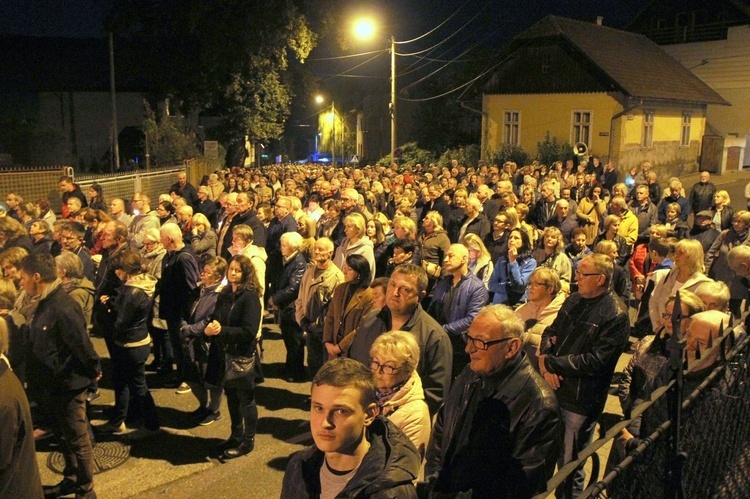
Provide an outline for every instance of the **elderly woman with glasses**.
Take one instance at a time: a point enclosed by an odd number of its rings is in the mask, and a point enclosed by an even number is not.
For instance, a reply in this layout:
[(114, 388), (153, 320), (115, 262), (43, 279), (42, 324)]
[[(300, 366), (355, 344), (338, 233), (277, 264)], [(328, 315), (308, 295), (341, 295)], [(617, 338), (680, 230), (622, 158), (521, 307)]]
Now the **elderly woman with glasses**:
[(393, 331), (380, 335), (374, 342), (370, 350), (370, 365), (375, 381), (377, 402), (382, 416), (386, 417), (410, 439), (419, 452), (420, 458), (424, 459), (431, 432), (431, 423), (429, 410), (424, 398), (421, 379), (416, 370), (419, 360), (419, 347), (412, 333), (401, 331)]
[(566, 293), (562, 291), (561, 279), (555, 270), (547, 267), (538, 267), (533, 271), (529, 280), (527, 302), (515, 310), (515, 315), (524, 321), (523, 347), (533, 365), (537, 367), (537, 355), (543, 332), (555, 319), (560, 308), (567, 297)]

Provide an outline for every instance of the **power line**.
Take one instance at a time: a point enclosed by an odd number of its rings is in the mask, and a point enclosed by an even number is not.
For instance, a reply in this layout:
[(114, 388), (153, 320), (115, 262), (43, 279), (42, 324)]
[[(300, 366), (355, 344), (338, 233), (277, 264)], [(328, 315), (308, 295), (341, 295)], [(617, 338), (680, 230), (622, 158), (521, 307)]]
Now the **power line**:
[(349, 72), (362, 66), (370, 62), (378, 57), (386, 51), (379, 51), (376, 55), (361, 63), (338, 74), (339, 75), (333, 75), (322, 82), (326, 82), (339, 76), (346, 77)]
[(442, 22), (435, 27), (429, 31), (413, 39), (398, 42), (394, 42), (399, 45), (411, 43), (419, 40), (430, 35), (432, 33), (436, 31), (448, 22), (469, 4), (471, 0), (468, 0), (461, 6), (452, 14)]
[(305, 60), (309, 61), (318, 61), (339, 60), (368, 55), (385, 52), (388, 50), (386, 49), (380, 49), (380, 50), (365, 52), (354, 54), (333, 57), (319, 58), (309, 58)]

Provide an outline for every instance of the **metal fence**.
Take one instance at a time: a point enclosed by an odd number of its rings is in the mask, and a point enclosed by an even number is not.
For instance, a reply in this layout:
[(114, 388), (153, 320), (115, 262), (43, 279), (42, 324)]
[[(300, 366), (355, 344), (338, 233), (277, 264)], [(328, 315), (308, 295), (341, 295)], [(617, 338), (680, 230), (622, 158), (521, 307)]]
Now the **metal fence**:
[[(632, 420), (625, 420), (613, 426), (606, 434), (579, 453), (579, 459), (559, 470), (548, 483), (547, 492), (537, 495), (538, 499), (552, 495), (557, 488), (573, 485), (568, 480), (578, 466), (591, 460), (593, 478), (580, 498), (634, 498), (703, 497), (742, 498), (750, 497), (750, 341), (741, 326), (736, 328), (730, 325), (710, 350), (704, 352), (704, 358), (718, 348), (719, 360), (713, 370), (693, 392), (682, 397), (677, 391), (680, 384), (674, 379), (653, 393), (651, 399), (641, 404), (632, 411), (633, 419), (658, 404), (669, 404), (669, 396), (676, 396), (678, 410), (669, 410), (670, 415), (651, 435), (645, 436), (638, 447), (597, 482), (600, 465), (597, 451), (610, 442), (614, 448), (618, 435)], [(684, 376), (694, 375), (698, 366), (692, 364)]]
[(155, 201), (160, 194), (168, 192), (169, 188), (176, 180), (177, 171), (186, 171), (189, 181), (194, 185), (199, 185), (201, 179), (212, 172), (210, 163), (193, 160), (186, 160), (179, 166), (158, 168), (147, 171), (140, 170), (125, 172), (76, 176), (72, 167), (58, 166), (30, 169), (8, 170), (0, 171), (0, 193), (3, 197), (10, 192), (18, 194), (25, 200), (34, 202), (41, 198), (49, 200), (51, 208), (59, 214), (61, 206), (61, 194), (59, 190), (59, 180), (62, 175), (72, 176), (87, 197), (89, 187), (96, 182), (103, 188), (104, 196), (107, 201), (117, 197), (129, 201), (135, 192), (145, 192)]

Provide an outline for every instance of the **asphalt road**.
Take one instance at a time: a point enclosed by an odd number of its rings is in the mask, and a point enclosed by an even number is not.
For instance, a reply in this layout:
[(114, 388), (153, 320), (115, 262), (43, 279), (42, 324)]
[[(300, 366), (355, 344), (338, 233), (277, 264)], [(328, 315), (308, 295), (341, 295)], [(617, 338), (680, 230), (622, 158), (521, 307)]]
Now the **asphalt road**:
[[(123, 464), (95, 475), (95, 488), (99, 497), (104, 499), (133, 497), (146, 498), (266, 498), (279, 496), (285, 467), (290, 454), (312, 443), (309, 432), (307, 399), (311, 383), (287, 383), (279, 377), (285, 351), (277, 326), (270, 324), (264, 334), (264, 372), (267, 379), (255, 389), (260, 418), (254, 452), (224, 464), (207, 457), (211, 448), (229, 436), (230, 426), (226, 403), (222, 402), (222, 419), (208, 426), (193, 426), (187, 414), (197, 408), (197, 403), (192, 393), (177, 395), (173, 389), (163, 388), (163, 381), (153, 373), (148, 374), (148, 382), (157, 405), (163, 431), (149, 439), (129, 445), (121, 436), (101, 440), (120, 442), (129, 447), (130, 457)], [(105, 376), (101, 384), (101, 397), (91, 405), (92, 424), (102, 423), (101, 409), (113, 403), (114, 397), (108, 378), (108, 359), (104, 359)], [(37, 444), (37, 458), (44, 485), (55, 484), (63, 477), (53, 472), (47, 464), (53, 449), (45, 440)], [(106, 348), (102, 339), (93, 338), (99, 355), (106, 356)], [(114, 445), (117, 450), (127, 450)]]

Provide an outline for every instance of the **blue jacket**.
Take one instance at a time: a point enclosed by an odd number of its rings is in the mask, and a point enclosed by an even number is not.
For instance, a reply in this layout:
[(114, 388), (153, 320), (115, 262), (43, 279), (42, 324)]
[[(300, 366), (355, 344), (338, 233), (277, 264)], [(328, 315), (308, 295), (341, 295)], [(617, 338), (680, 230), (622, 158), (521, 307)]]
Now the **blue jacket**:
[(497, 260), (489, 285), (489, 291), (494, 293), (493, 300), (493, 304), (502, 304), (513, 305), (526, 301), (527, 293), (527, 287), (531, 274), (535, 269), (537, 265), (535, 259), (530, 255), (524, 258), (519, 257), (516, 261), (511, 263), (507, 261), (507, 256), (502, 256)]
[[(450, 335), (456, 336), (468, 330), (470, 324), (488, 300), (488, 293), (482, 281), (472, 273), (467, 273), (460, 280), (456, 290), (448, 313), (444, 314), (443, 301), (453, 285), (453, 276), (449, 275), (440, 279), (433, 290), (433, 297), (429, 307), (428, 312), (435, 320), (442, 324), (446, 332)], [(448, 322), (443, 325), (445, 315), (447, 315)]]

